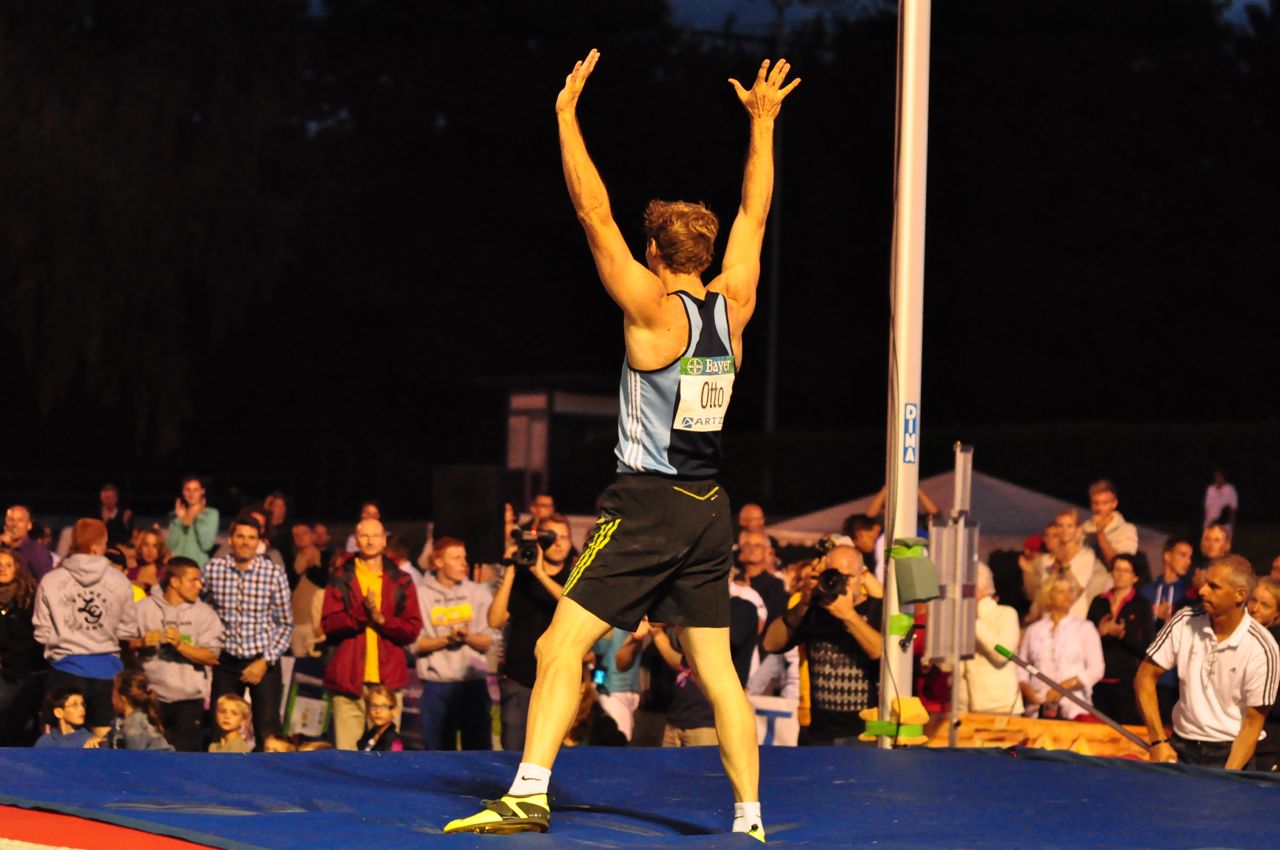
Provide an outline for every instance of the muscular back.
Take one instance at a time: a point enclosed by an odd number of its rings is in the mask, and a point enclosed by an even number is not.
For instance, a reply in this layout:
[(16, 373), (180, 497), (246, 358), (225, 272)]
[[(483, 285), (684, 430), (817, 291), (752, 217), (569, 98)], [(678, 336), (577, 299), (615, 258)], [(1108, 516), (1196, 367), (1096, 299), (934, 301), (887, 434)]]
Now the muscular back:
[[(685, 309), (679, 296), (672, 290), (663, 293), (657, 310), (643, 323), (627, 313), (624, 306), (624, 337), (628, 363), (636, 370), (647, 371), (664, 367), (680, 356), (689, 343), (689, 326)], [(718, 292), (726, 297), (735, 367), (741, 369), (743, 354), (743, 333), (751, 315), (718, 286), (723, 275), (708, 286), (682, 286), (678, 288), (701, 300), (705, 299), (707, 292)], [(654, 285), (662, 286), (657, 276), (653, 276)]]
[(750, 119), (749, 146), (739, 207), (727, 241), (721, 273), (707, 286), (697, 274), (675, 272), (655, 260), (653, 242), (647, 248), (646, 265), (635, 261), (613, 217), (607, 191), (597, 169), (588, 155), (576, 114), (578, 99), (600, 56), (594, 49), (568, 76), (556, 102), (562, 165), (568, 190), (604, 287), (624, 312), (624, 336), (629, 364), (639, 370), (658, 368), (674, 360), (688, 343), (687, 321), (675, 292), (682, 290), (702, 301), (708, 289), (726, 297), (734, 362), (741, 364), (742, 334), (754, 310), (762, 244), (773, 184), (773, 130), (783, 99), (800, 83), (798, 78), (784, 85), (790, 66), (782, 59), (771, 69), (767, 59), (759, 67), (752, 88), (746, 89), (734, 79), (729, 80)]

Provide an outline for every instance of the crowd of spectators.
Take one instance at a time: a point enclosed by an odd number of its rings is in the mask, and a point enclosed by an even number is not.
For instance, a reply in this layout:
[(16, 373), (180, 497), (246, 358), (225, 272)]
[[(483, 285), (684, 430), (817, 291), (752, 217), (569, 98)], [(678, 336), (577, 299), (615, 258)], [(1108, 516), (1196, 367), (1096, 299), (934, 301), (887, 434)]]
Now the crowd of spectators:
[[(28, 506), (9, 506), (0, 547), (0, 745), (289, 752), (325, 746), (362, 751), (404, 750), (405, 695), (415, 694), (421, 746), (431, 749), (522, 749), (529, 700), (538, 675), (536, 644), (550, 622), (566, 581), (591, 558), (574, 547), (572, 529), (549, 494), (538, 494), (525, 518), (506, 505), (502, 563), (473, 565), (462, 539), (436, 536), (430, 523), (420, 555), (412, 561), (406, 541), (388, 534), (377, 503), (365, 502), (346, 546), (334, 547), (324, 524), (288, 522), (288, 499), (277, 491), (223, 523), (198, 476), (185, 479), (166, 525), (137, 523), (113, 485), (101, 488), (99, 513), (68, 526), (54, 552), (38, 538)], [(1192, 643), (1179, 629), (1245, 629), (1257, 642), (1249, 651), (1267, 660), (1278, 651), (1265, 629), (1280, 629), (1280, 577), (1250, 582), (1231, 548), (1235, 493), (1221, 480), (1206, 491), (1206, 524), (1197, 546), (1178, 536), (1166, 540), (1155, 576), (1139, 546), (1138, 529), (1121, 514), (1115, 486), (1102, 480), (1089, 487), (1090, 516), (1064, 509), (1003, 562), (1015, 578), (1012, 586), (981, 563), (976, 584), (975, 652), (954, 671), (917, 664), (923, 692), (951, 694), (927, 682), (957, 675), (961, 710), (1076, 721), (1104, 715), (1126, 724), (1148, 724), (1154, 737), (1173, 727), (1183, 752), (1202, 689), (1177, 654)], [(762, 506), (747, 503), (739, 512), (735, 572), (729, 585), (732, 656), (737, 677), (750, 696), (779, 698), (794, 708), (801, 744), (854, 744), (864, 728), (859, 712), (879, 704), (884, 545), (881, 518), (857, 513), (814, 548), (782, 547), (768, 532)], [(573, 745), (715, 745), (711, 710), (683, 651), (680, 626), (645, 621), (633, 632), (614, 628), (583, 659), (581, 707), (565, 743)], [(327, 732), (305, 739), (282, 726), (283, 658), (319, 659), (331, 720)], [(1254, 722), (1267, 732), (1256, 761), (1272, 770), (1280, 760), (1280, 716), (1273, 714), (1275, 674), (1251, 684), (1253, 704), (1214, 707), (1223, 718), (1209, 744)], [(1060, 685), (1060, 693), (995, 651), (1006, 645)], [(1148, 684), (1158, 726), (1139, 696)], [(938, 513), (924, 498), (923, 513)]]

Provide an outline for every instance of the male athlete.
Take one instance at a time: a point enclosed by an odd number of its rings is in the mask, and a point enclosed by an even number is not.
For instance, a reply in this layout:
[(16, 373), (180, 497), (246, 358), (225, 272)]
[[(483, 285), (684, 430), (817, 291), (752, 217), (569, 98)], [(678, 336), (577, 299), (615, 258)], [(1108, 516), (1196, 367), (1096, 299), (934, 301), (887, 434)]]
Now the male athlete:
[(587, 152), (575, 112), (579, 97), (600, 56), (594, 49), (572, 71), (556, 101), (563, 168), (569, 192), (605, 289), (623, 311), (626, 354), (621, 377), (617, 482), (605, 491), (596, 528), (567, 580), (551, 624), (536, 644), (538, 668), (530, 705), (523, 758), (509, 792), (477, 814), (447, 824), (445, 833), (543, 831), (549, 828), (548, 786), (553, 762), (578, 709), (583, 656), (613, 627), (634, 631), (642, 617), (680, 627), (683, 650), (714, 709), (721, 758), (736, 798), (734, 830), (765, 840), (758, 793), (758, 755), (754, 717), (730, 656), (728, 575), (731, 566), (732, 516), (727, 497), (714, 480), (721, 462), (720, 433), (742, 355), (742, 335), (754, 309), (761, 248), (773, 183), (772, 136), (782, 101), (800, 81), (782, 87), (790, 65), (763, 61), (750, 91), (729, 80), (750, 117), (750, 144), (738, 213), (729, 236), (721, 274), (705, 286), (700, 276), (712, 261), (718, 218), (699, 203), (651, 201), (645, 213), (645, 265), (635, 262), (612, 216), (606, 189)]

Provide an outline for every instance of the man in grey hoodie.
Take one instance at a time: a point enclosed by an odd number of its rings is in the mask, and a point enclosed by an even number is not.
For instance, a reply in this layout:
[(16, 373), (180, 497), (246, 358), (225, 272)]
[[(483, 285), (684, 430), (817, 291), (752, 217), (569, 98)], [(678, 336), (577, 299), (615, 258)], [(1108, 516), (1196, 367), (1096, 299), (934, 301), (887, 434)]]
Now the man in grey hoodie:
[(435, 541), (430, 561), (435, 573), (426, 577), (417, 592), (424, 627), (415, 648), (417, 673), (422, 682), (420, 707), (424, 746), (433, 750), (454, 750), (459, 733), (463, 750), (486, 750), (492, 748), (490, 708), (491, 704), (487, 681), (489, 670), (485, 655), (497, 637), (497, 630), (488, 626), (487, 617), (492, 598), (489, 588), (470, 580), (465, 547), (461, 540), (447, 537)]
[(207, 671), (217, 664), (223, 643), (223, 625), (213, 608), (199, 599), (203, 586), (200, 568), (191, 558), (175, 557), (167, 564), (161, 583), (154, 587), (149, 597), (137, 603), (137, 616), (141, 637), (133, 642), (148, 680), (159, 699), (159, 713), (166, 737), (177, 751), (204, 752), (204, 701), (207, 690)]
[(86, 725), (95, 736), (105, 736), (110, 730), (115, 716), (112, 701), (113, 678), (123, 667), (120, 657), (120, 642), (139, 637), (132, 586), (128, 579), (104, 557), (109, 533), (100, 519), (83, 518), (76, 522), (72, 536), (72, 554), (40, 580), (32, 618), (35, 638), (44, 646), (51, 668), (47, 685), (50, 691), (68, 686), (84, 694), (86, 706)]

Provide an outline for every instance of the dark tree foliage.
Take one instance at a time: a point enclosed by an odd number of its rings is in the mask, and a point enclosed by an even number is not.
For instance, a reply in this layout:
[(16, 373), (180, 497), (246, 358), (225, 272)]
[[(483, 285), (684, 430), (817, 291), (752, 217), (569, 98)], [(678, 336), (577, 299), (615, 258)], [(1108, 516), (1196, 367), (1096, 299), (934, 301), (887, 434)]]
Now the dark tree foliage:
[[(609, 187), (615, 215), (638, 253), (640, 213), (649, 197), (703, 199), (722, 217), (722, 245), (737, 204), (747, 124), (725, 78), (747, 79), (773, 44), (736, 31), (682, 32), (664, 2), (338, 0), (303, 2), (31, 0), (0, 5), (0, 274), (6, 298), (0, 356), (19, 356), (27, 382), (13, 397), (27, 411), (14, 436), (37, 447), (31, 465), (99, 430), (84, 408), (125, 422), (116, 436), (171, 464), (281, 470), (305, 463), (334, 486), (372, 490), (430, 463), (490, 461), (501, 455), (500, 377), (573, 373), (608, 391), (622, 355), (617, 313), (600, 286), (564, 191), (551, 106), (567, 70), (592, 46), (604, 55), (579, 109), (588, 146)], [(1227, 21), (1219, 0), (971, 0), (934, 3), (924, 401), (928, 423), (1207, 419), (1280, 416), (1280, 400), (1252, 384), (1247, 364), (1274, 362), (1275, 257), (1277, 13), (1255, 7), (1244, 25)], [(873, 428), (883, 421), (894, 120), (895, 3), (819, 3), (825, 13), (787, 31), (787, 55), (803, 80), (778, 126), (782, 244), (780, 425), (786, 430)], [(761, 423), (767, 295), (763, 290), (735, 399), (734, 430), (748, 432)], [(227, 428), (232, 405), (250, 414), (253, 427)], [(102, 466), (131, 462), (123, 451)]]
[(201, 408), (200, 351), (223, 346), (248, 312), (269, 303), (276, 281), (295, 264), (290, 238), (302, 200), (289, 165), (301, 143), (297, 54), (300, 2), (163, 3), (74, 0), (8, 2), (0, 19), (0, 198), (0, 272), (5, 280), (7, 315), (26, 367), (37, 379), (39, 410), (46, 418), (69, 393), (133, 421), (136, 443), (169, 452), (180, 445), (180, 426)]

